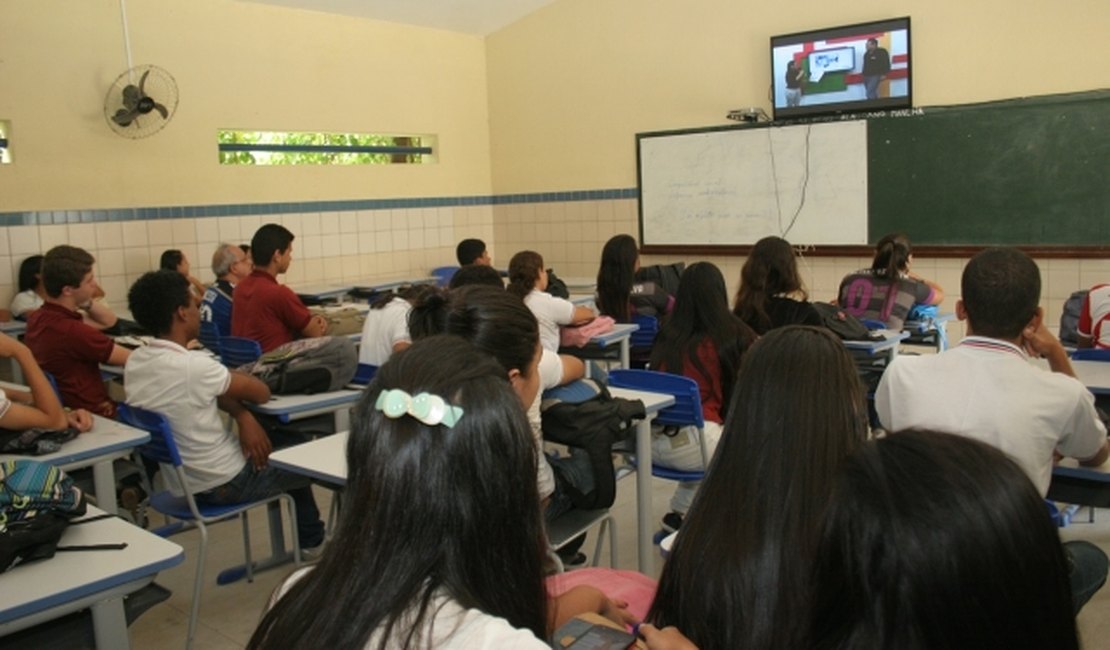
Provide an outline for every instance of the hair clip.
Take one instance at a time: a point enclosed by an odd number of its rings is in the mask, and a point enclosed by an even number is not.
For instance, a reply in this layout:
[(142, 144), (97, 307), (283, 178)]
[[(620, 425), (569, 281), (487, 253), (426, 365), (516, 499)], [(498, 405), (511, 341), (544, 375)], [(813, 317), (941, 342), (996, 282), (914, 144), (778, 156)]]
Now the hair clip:
[(423, 392), (411, 397), (406, 391), (399, 389), (391, 389), (380, 392), (374, 408), (383, 412), (387, 417), (395, 419), (407, 414), (428, 425), (443, 425), (449, 428), (453, 427), (463, 415), (463, 408), (448, 404), (441, 396)]

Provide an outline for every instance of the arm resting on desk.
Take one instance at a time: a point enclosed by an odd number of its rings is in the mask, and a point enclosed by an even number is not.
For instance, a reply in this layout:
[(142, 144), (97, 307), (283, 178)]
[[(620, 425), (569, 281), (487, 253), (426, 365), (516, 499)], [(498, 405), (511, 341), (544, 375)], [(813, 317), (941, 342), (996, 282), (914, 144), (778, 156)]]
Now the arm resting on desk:
[[(65, 412), (56, 393), (44, 374), (35, 361), (30, 351), (25, 345), (10, 337), (0, 334), (0, 357), (12, 358), (18, 363), (31, 390), (31, 403), (27, 404), (12, 402), (0, 419), (0, 425), (7, 429), (20, 430), (32, 428), (57, 429), (65, 428), (67, 424)], [(18, 396), (19, 391), (15, 391), (13, 396)]]
[(1096, 467), (1105, 463), (1110, 456), (1110, 442), (1104, 442), (1102, 446), (1095, 455), (1087, 459), (1080, 459), (1079, 464), (1083, 466), (1092, 467)]

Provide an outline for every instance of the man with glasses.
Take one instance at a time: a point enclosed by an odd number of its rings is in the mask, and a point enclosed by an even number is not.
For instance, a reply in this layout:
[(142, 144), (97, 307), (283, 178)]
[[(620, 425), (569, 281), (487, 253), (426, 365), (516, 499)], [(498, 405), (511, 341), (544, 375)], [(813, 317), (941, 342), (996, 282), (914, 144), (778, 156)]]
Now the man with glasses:
[(202, 299), (201, 316), (202, 321), (214, 322), (221, 336), (230, 335), (231, 317), (233, 300), (232, 296), (235, 285), (251, 273), (253, 266), (246, 253), (237, 245), (221, 243), (212, 257), (212, 269), (217, 278), (216, 282), (206, 290)]

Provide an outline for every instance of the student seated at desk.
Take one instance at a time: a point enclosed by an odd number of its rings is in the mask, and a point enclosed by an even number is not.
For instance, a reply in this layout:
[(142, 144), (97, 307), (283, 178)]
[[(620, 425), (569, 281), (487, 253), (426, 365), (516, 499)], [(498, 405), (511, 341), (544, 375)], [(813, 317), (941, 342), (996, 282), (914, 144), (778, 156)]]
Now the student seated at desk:
[(175, 271), (186, 277), (190, 284), (190, 290), (193, 295), (194, 299), (200, 302), (206, 291), (206, 287), (196, 278), (190, 274), (191, 266), (187, 257), (180, 249), (168, 249), (161, 254), (160, 261), (160, 269)]
[[(741, 357), (757, 337), (754, 331), (729, 311), (724, 278), (719, 269), (710, 262), (698, 262), (686, 268), (680, 279), (673, 312), (661, 328), (652, 350), (651, 368), (684, 376), (697, 381), (704, 420), (705, 446), (710, 460), (718, 445), (729, 402), (741, 364)], [(697, 427), (688, 426), (677, 430), (657, 427), (652, 439), (652, 461), (662, 466), (685, 471), (705, 471)], [(701, 481), (679, 482), (671, 501), (671, 511), (663, 519), (663, 529), (671, 532), (677, 530), (690, 507)]]
[(251, 649), (307, 647), (362, 648), (494, 648), (547, 649), (546, 637), (570, 617), (587, 612), (599, 613), (622, 625), (632, 621), (623, 602), (611, 601), (595, 588), (579, 587), (549, 601), (543, 583), (544, 535), (535, 475), (536, 457), (525, 415), (513, 387), (521, 381), (516, 373), (508, 377), (501, 362), (456, 336), (435, 336), (417, 341), (383, 365), (357, 405), (347, 449), (348, 478), (345, 501), (331, 547), (317, 566), (294, 573), (281, 587), (248, 644)]
[[(242, 402), (263, 403), (270, 398), (270, 390), (260, 379), (228, 369), (206, 352), (186, 350), (187, 343), (199, 335), (200, 315), (186, 278), (177, 271), (146, 272), (129, 290), (129, 306), (136, 321), (158, 337), (132, 353), (123, 371), (128, 404), (163, 414), (168, 419), (197, 501), (215, 504), (234, 503), (286, 492), (296, 501), (296, 524), (302, 551), (312, 558), (323, 546), (324, 530), (308, 478), (267, 466), (267, 460), (272, 448), (271, 438), (279, 432), (266, 432)], [(238, 439), (224, 426), (217, 409), (225, 410), (237, 423)], [(300, 442), (278, 438), (274, 442)]]
[(41, 368), (54, 376), (65, 407), (85, 409), (96, 414), (114, 419), (117, 405), (109, 396), (99, 367), (101, 363), (120, 366), (126, 362), (129, 351), (101, 332), (85, 323), (79, 309), (89, 314), (101, 314), (94, 297), (101, 292), (93, 273), (94, 258), (86, 250), (62, 244), (48, 251), (43, 262), (43, 281), (47, 296), (44, 305), (35, 311), (28, 320), (25, 341)]
[(248, 256), (239, 246), (225, 243), (221, 243), (213, 254), (211, 268), (217, 279), (213, 285), (205, 289), (202, 298), (201, 314), (202, 320), (214, 323), (221, 336), (231, 335), (231, 318), (234, 287), (250, 274), (253, 268)]
[(765, 237), (754, 245), (741, 271), (740, 286), (735, 299), (733, 313), (759, 334), (764, 334), (774, 328), (792, 324), (822, 326), (823, 321), (819, 313), (808, 301), (808, 295), (803, 286), (797, 265), (797, 258), (789, 242), (779, 237)]
[(455, 289), (474, 284), (491, 286), (500, 289), (504, 289), (505, 285), (500, 273), (491, 266), (476, 263), (466, 265), (459, 268), (452, 277), (448, 285), (448, 289)]
[[(1023, 469), (1043, 496), (1048, 492), (1055, 454), (1075, 458), (1083, 465), (1101, 465), (1110, 454), (1106, 430), (1095, 409), (1093, 396), (1075, 376), (1064, 347), (1045, 327), (1039, 302), (1041, 282), (1038, 266), (1024, 253), (1012, 248), (991, 248), (978, 253), (966, 264), (961, 281), (962, 299), (956, 303), (956, 315), (967, 322), (967, 335), (958, 346), (934, 355), (900, 356), (885, 370), (874, 399), (880, 422), (887, 431), (914, 429), (941, 431), (976, 439), (1003, 450)], [(1076, 567), (1072, 577), (1076, 611), (1100, 588), (1107, 575), (1106, 555), (1087, 542), (1072, 541), (1064, 545)], [(1028, 363), (1030, 354), (1047, 357), (1052, 372), (1047, 372)], [(1093, 582), (1084, 578), (1089, 568), (1085, 563), (1090, 556), (1102, 577)]]
[(913, 258), (909, 240), (902, 234), (890, 234), (882, 238), (876, 246), (876, 253), (870, 268), (861, 270), (844, 278), (838, 292), (838, 304), (847, 312), (858, 318), (884, 322), (888, 330), (900, 331), (909, 311), (915, 304), (936, 305), (941, 303), (944, 296), (943, 289), (936, 283), (921, 277), (911, 271)]
[(580, 325), (593, 319), (597, 314), (588, 306), (577, 306), (567, 300), (546, 293), (548, 276), (542, 256), (533, 251), (520, 251), (513, 256), (509, 265), (509, 279), (508, 292), (521, 298), (529, 309), (535, 316), (539, 325), (541, 343), (545, 350), (557, 352), (560, 346), (560, 326)]
[(64, 409), (55, 391), (26, 346), (15, 339), (0, 333), (0, 357), (14, 360), (20, 367), (30, 392), (7, 388), (0, 391), (0, 428), (12, 431), (21, 431), (33, 428), (52, 430), (72, 427), (81, 432), (88, 432), (94, 423), (91, 414), (83, 409), (68, 411)]
[(379, 366), (385, 363), (392, 354), (408, 347), (412, 340), (409, 332), (408, 317), (413, 304), (422, 301), (423, 297), (437, 289), (432, 285), (417, 284), (405, 287), (395, 293), (387, 292), (371, 303), (365, 316), (359, 350), (359, 362)]
[(485, 242), (476, 238), (468, 238), (460, 241), (456, 248), (456, 256), (460, 267), (464, 267), (470, 265), (479, 265), (492, 267), (492, 258), (489, 253)]
[(1068, 563), (1041, 495), (1017, 465), (994, 447), (956, 435), (907, 431), (866, 444), (845, 461), (835, 479), (816, 554), (817, 560), (810, 590), (813, 596), (809, 643), (801, 647), (828, 650), (875, 648), (1046, 648), (1077, 650), (1079, 646), (1068, 583)]
[(626, 233), (610, 238), (603, 248), (597, 280), (597, 296), (595, 301), (599, 313), (611, 317), (619, 323), (630, 323), (633, 315), (641, 315), (662, 317), (670, 313), (675, 300), (665, 289), (653, 282), (635, 282), (635, 273), (641, 264), (635, 239)]
[(254, 263), (254, 271), (237, 286), (233, 296), (231, 335), (256, 340), (264, 353), (301, 337), (309, 338), (324, 336), (327, 332), (327, 320), (321, 315), (313, 315), (289, 287), (277, 283), (277, 276), (288, 271), (292, 259), (294, 234), (279, 224), (264, 224), (254, 235), (251, 242), (251, 253)]
[(746, 351), (721, 439), (708, 472), (666, 562), (648, 620), (659, 626), (674, 626), (704, 650), (764, 650), (803, 647), (811, 587), (811, 569), (822, 516), (839, 462), (863, 443), (867, 435), (865, 402), (855, 367), (841, 341), (824, 328), (789, 326), (773, 330), (757, 341)]
[(1098, 284), (1091, 288), (1085, 297), (1082, 305), (1077, 326), (1078, 348), (1092, 348), (1110, 349), (1110, 284)]

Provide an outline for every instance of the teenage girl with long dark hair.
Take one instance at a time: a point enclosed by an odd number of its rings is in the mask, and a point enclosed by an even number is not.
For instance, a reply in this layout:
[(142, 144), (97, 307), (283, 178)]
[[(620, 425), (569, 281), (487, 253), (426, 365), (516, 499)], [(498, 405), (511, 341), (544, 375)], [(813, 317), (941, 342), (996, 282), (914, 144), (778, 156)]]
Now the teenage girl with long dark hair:
[(824, 323), (817, 311), (808, 301), (808, 295), (802, 283), (793, 248), (785, 239), (773, 236), (761, 239), (753, 247), (742, 268), (739, 289), (736, 296), (733, 313), (758, 333), (763, 334), (775, 328), (791, 324), (820, 326)]
[(610, 316), (619, 323), (630, 323), (633, 315), (663, 316), (671, 311), (673, 299), (664, 289), (653, 282), (636, 282), (635, 273), (639, 268), (639, 255), (635, 239), (625, 233), (611, 238), (603, 248), (597, 280), (597, 291), (596, 302), (599, 313)]

